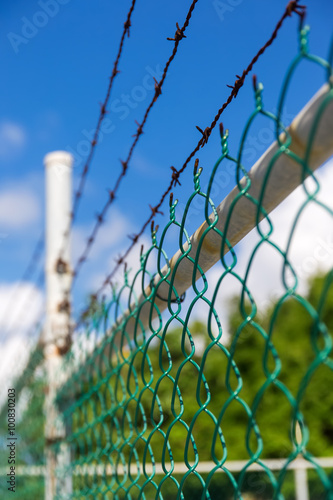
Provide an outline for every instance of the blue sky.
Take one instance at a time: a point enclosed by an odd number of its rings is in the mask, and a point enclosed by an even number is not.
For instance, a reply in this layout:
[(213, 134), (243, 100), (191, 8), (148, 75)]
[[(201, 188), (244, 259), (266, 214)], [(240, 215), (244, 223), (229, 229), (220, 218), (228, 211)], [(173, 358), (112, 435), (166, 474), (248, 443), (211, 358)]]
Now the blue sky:
[[(44, 225), (44, 176), (43, 157), (49, 152), (60, 149), (72, 151), (76, 158), (73, 174), (75, 187), (84, 162), (84, 143), (97, 122), (99, 103), (103, 101), (130, 1), (74, 0), (18, 0), (1, 2), (1, 79), (0, 152), (1, 170), (0, 201), (1, 275), (0, 290), (3, 303), (0, 322), (3, 338), (7, 337), (17, 313), (15, 307), (3, 315), (8, 297), (16, 290), (15, 303), (31, 290), (35, 300), (24, 318), (24, 329), (36, 318), (43, 293), (28, 283), (17, 285)], [(118, 199), (110, 210), (108, 220), (100, 233), (90, 260), (83, 269), (74, 289), (74, 310), (79, 311), (87, 294), (100, 284), (112, 267), (113, 258), (130, 243), (126, 235), (138, 230), (149, 214), (148, 202), (155, 206), (170, 179), (170, 166), (180, 167), (200, 137), (196, 124), (203, 129), (210, 124), (217, 110), (230, 94), (226, 84), (231, 84), (270, 36), (286, 5), (285, 1), (237, 0), (199, 0), (164, 85), (161, 96), (153, 109), (132, 159), (128, 173), (120, 188)], [(136, 129), (135, 120), (140, 121), (153, 95), (151, 75), (158, 77), (174, 46), (165, 38), (174, 36), (176, 22), (183, 24), (190, 2), (137, 0), (129, 36), (126, 40), (111, 98), (108, 117), (112, 122), (112, 131), (103, 135), (93, 161), (74, 230), (73, 245), (74, 263), (89, 234), (95, 215), (101, 208), (120, 171), (119, 158), (125, 158)], [(285, 21), (277, 39), (255, 66), (254, 72), (264, 85), (264, 102), (271, 111), (275, 109), (282, 80), (288, 65), (297, 52), (297, 34), (298, 16)], [(326, 58), (332, 34), (333, 5), (330, 0), (305, 0), (310, 27), (310, 51)], [(235, 153), (242, 129), (253, 107), (252, 83), (250, 77), (221, 119), (230, 132), (230, 147)], [(300, 68), (291, 88), (285, 111), (287, 124), (324, 80), (323, 71)], [(202, 184), (206, 185), (212, 167), (220, 152), (219, 135), (217, 129), (198, 156), (204, 169)], [(173, 190), (182, 204), (192, 189), (192, 166), (181, 177), (182, 186)], [(232, 179), (218, 194), (219, 202), (234, 185)], [(193, 229), (202, 222), (193, 214)], [(158, 216), (160, 225), (167, 219)], [(148, 235), (142, 240), (148, 245)]]

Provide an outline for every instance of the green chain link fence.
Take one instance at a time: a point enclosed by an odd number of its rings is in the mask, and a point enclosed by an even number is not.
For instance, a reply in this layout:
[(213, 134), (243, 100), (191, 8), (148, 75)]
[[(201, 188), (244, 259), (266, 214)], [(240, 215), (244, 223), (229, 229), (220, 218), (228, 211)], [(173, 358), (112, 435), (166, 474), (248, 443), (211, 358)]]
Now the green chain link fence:
[[(177, 202), (170, 198), (170, 218), (162, 231), (152, 227), (152, 245), (142, 253), (136, 272), (125, 269), (124, 285), (112, 289), (111, 299), (92, 302), (90, 310), (74, 334), (72, 348), (66, 356), (61, 376), (64, 381), (58, 392), (57, 403), (68, 429), (66, 442), (54, 444), (54, 449), (67, 448), (71, 460), (56, 471), (57, 476), (72, 481), (68, 491), (58, 491), (58, 498), (97, 499), (262, 499), (295, 499), (293, 464), (301, 459), (309, 465), (308, 481), (311, 500), (333, 499), (333, 473), (318, 457), (333, 456), (332, 414), (333, 410), (332, 380), (333, 270), (311, 278), (306, 292), (300, 285), (296, 268), (290, 258), (290, 248), (301, 217), (311, 205), (319, 207), (331, 218), (333, 209), (320, 201), (321, 185), (311, 166), (318, 132), (325, 113), (332, 113), (333, 87), (331, 63), (309, 54), (307, 27), (300, 27), (300, 52), (288, 68), (275, 114), (264, 109), (262, 84), (255, 84), (255, 108), (245, 127), (236, 157), (229, 151), (228, 133), (221, 130), (222, 153), (212, 169), (206, 193), (200, 186), (201, 167), (194, 166), (194, 189), (187, 201), (183, 214), (177, 212)], [(283, 112), (288, 88), (297, 69), (305, 59), (323, 73), (327, 84), (317, 111), (311, 122), (306, 147), (301, 155), (291, 130), (283, 124)], [(294, 220), (284, 246), (276, 242), (272, 217), (266, 203), (266, 194), (279, 174), (280, 163), (287, 159), (295, 165), (297, 183), (302, 185), (304, 200), (289, 218)], [(258, 191), (242, 160), (247, 138), (258, 117), (274, 123), (276, 143)], [(256, 301), (248, 283), (254, 261), (265, 246), (280, 257), (282, 293), (263, 310)], [(256, 241), (245, 238), (242, 244), (253, 244), (245, 273), (240, 271), (232, 232), (242, 234), (242, 228), (235, 228), (234, 216), (244, 202), (257, 236)], [(221, 230), (219, 199), (213, 200), (213, 189), (216, 176), (227, 167), (234, 177), (236, 186), (229, 204), (223, 206), (227, 214)], [(28, 437), (21, 435), (31, 453), (21, 463), (44, 464), (39, 432), (31, 424)], [(25, 411), (40, 415), (38, 422), (42, 425), (42, 378), (35, 376), (28, 385), (35, 396)], [(205, 220), (195, 240), (189, 236), (188, 223), (194, 201), (199, 198), (205, 203), (197, 221)], [(24, 498), (43, 498), (42, 480), (26, 479)], [(229, 280), (236, 280), (241, 292), (227, 303), (221, 303), (221, 291), (228, 286)], [(218, 242), (218, 260), (213, 273), (205, 271), (210, 258), (212, 242)], [(171, 260), (167, 253), (177, 235), (177, 252)], [(181, 283), (183, 269), (191, 270)], [(242, 461), (237, 471), (233, 466), (234, 460)]]
[[(159, 499), (233, 499), (257, 498), (292, 499), (295, 494), (290, 466), (300, 456), (314, 466), (309, 476), (310, 499), (333, 498), (332, 476), (317, 462), (316, 457), (333, 453), (333, 436), (331, 422), (333, 399), (329, 388), (332, 384), (333, 271), (312, 281), (307, 293), (299, 294), (297, 273), (289, 259), (289, 247), (301, 215), (310, 205), (317, 204), (331, 216), (333, 210), (320, 201), (320, 184), (310, 165), (313, 145), (322, 116), (332, 101), (332, 69), (329, 63), (308, 53), (307, 28), (300, 28), (300, 52), (291, 64), (284, 82), (276, 114), (266, 111), (262, 99), (262, 84), (255, 87), (255, 109), (245, 126), (237, 157), (228, 152), (228, 133), (221, 133), (222, 154), (212, 169), (207, 194), (200, 187), (201, 170), (196, 162), (194, 170), (194, 190), (187, 202), (182, 218), (177, 220), (177, 202), (170, 199), (170, 219), (161, 232), (152, 227), (152, 246), (141, 255), (139, 268), (134, 275), (125, 270), (124, 286), (113, 292), (112, 300), (92, 303), (90, 314), (85, 320), (85, 329), (77, 332), (74, 346), (66, 361), (68, 371), (67, 380), (58, 394), (58, 402), (69, 429), (67, 444), (71, 451), (71, 465), (57, 472), (72, 477), (72, 498)], [(313, 121), (304, 155), (297, 156), (292, 135), (282, 123), (282, 114), (289, 84), (299, 64), (304, 60), (321, 67), (329, 84), (323, 101)], [(274, 227), (265, 204), (265, 194), (276, 163), (286, 156), (297, 164), (298, 183), (303, 183), (305, 199), (294, 216), (294, 223), (285, 249), (274, 241)], [(251, 189), (252, 180), (242, 163), (242, 151), (252, 125), (259, 115), (274, 122), (277, 147), (257, 196), (253, 196)], [(262, 315), (247, 283), (253, 260), (263, 246), (268, 246), (280, 255), (283, 293)], [(229, 239), (235, 210), (244, 199), (252, 207), (258, 237), (244, 275), (238, 274), (237, 253)], [(223, 230), (218, 229), (219, 210), (211, 195), (215, 177), (226, 164), (233, 165), (237, 192), (230, 204)], [(242, 291), (229, 307), (229, 333), (222, 328), (220, 318), (225, 312), (218, 302), (219, 292), (229, 276), (238, 281)], [(205, 223), (193, 252), (194, 241), (187, 232), (187, 218), (196, 197), (203, 197)], [(219, 277), (213, 283), (203, 270), (212, 231), (220, 246)], [(175, 284), (184, 261), (191, 269), (186, 300)], [(178, 234), (179, 246), (177, 255), (170, 261), (165, 249), (171, 231)], [(228, 468), (228, 460), (245, 460), (238, 474)], [(282, 464), (278, 472), (272, 470), (265, 459), (280, 459)], [(260, 466), (254, 477), (250, 471), (252, 463)], [(312, 178), (312, 189), (304, 181), (308, 177)]]

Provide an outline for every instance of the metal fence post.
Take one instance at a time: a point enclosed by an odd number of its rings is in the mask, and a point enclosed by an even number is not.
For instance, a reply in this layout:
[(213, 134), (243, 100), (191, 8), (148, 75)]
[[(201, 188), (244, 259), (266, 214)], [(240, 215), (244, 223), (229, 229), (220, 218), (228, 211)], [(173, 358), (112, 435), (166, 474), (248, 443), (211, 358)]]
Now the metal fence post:
[(70, 451), (63, 441), (66, 434), (65, 424), (54, 403), (56, 393), (60, 380), (62, 358), (70, 346), (70, 298), (69, 294), (71, 282), (70, 255), (70, 249), (69, 240), (64, 247), (64, 234), (70, 225), (71, 202), (71, 184), (73, 157), (66, 151), (55, 151), (47, 155), (44, 159), (46, 182), (46, 264), (45, 268), (46, 278), (46, 314), (45, 329), (42, 336), (46, 369), (47, 383), (47, 391), (45, 399), (45, 411), (46, 421), (45, 425), (46, 459), (45, 500), (53, 500), (58, 489), (66, 498), (70, 497), (72, 486), (72, 479), (69, 473), (57, 478), (57, 470), (64, 469), (70, 466)]
[(296, 468), (294, 472), (295, 482), (295, 496), (296, 500), (309, 500), (309, 494), (307, 478), (307, 470), (304, 468)]

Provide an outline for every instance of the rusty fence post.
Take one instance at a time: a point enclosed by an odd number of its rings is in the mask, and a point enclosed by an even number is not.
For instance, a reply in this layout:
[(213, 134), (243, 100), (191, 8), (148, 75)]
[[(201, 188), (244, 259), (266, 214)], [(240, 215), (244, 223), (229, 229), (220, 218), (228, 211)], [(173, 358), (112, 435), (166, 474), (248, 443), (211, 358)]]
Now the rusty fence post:
[(70, 294), (71, 279), (70, 256), (70, 241), (64, 242), (64, 234), (69, 229), (71, 208), (71, 184), (73, 157), (66, 151), (56, 151), (46, 155), (44, 159), (46, 183), (46, 263), (45, 267), (46, 279), (46, 314), (45, 327), (42, 337), (46, 370), (47, 386), (45, 401), (45, 413), (46, 421), (45, 425), (46, 459), (45, 492), (45, 500), (53, 500), (58, 491), (64, 498), (70, 498), (72, 490), (72, 478), (70, 472), (70, 450), (64, 441), (66, 434), (65, 423), (55, 404), (55, 398), (60, 381), (62, 358), (69, 348), (71, 340), (70, 323)]

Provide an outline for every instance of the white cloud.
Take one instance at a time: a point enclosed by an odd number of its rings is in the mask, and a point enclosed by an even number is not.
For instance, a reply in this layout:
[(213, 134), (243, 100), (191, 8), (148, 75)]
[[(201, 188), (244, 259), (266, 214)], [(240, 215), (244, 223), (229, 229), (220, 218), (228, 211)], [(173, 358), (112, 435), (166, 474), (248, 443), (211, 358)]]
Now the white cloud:
[(33, 191), (28, 188), (21, 186), (14, 187), (9, 187), (0, 191), (0, 227), (8, 229), (15, 229), (24, 227), (35, 222), (38, 220), (40, 213), (39, 201)]
[(43, 310), (43, 296), (41, 291), (32, 284), (27, 282), (17, 282), (8, 284), (0, 283), (0, 339), (1, 353), (0, 376), (0, 407), (9, 384), (22, 372), (29, 357), (32, 345), (36, 342), (39, 332), (34, 328)]
[(19, 337), (22, 338), (29, 332), (37, 320), (42, 311), (43, 297), (42, 293), (34, 284), (27, 282), (8, 283), (0, 283), (0, 344), (9, 338)]
[(8, 121), (3, 121), (0, 125), (0, 158), (6, 159), (12, 156), (16, 156), (17, 152), (21, 150), (24, 146), (26, 142), (26, 133), (23, 127), (16, 123)]
[[(270, 215), (274, 230), (271, 240), (279, 246), (282, 250), (286, 249), (289, 237), (298, 212), (302, 210), (300, 217), (297, 221), (291, 241), (288, 257), (297, 274), (299, 281), (297, 290), (301, 293), (305, 293), (309, 277), (314, 273), (330, 269), (333, 264), (333, 234), (332, 215), (322, 207), (312, 201), (302, 208), (308, 197), (301, 185)], [(258, 302), (262, 303), (269, 295), (275, 295), (283, 289), (282, 272), (283, 259), (276, 250), (266, 244), (255, 260), (250, 274), (249, 285), (255, 292), (258, 298)], [(320, 184), (320, 191), (317, 199), (332, 210), (333, 204), (331, 189), (333, 182), (333, 161), (331, 161), (316, 174)], [(258, 237), (254, 231), (242, 245), (240, 256), (240, 267), (244, 268), (248, 261), (248, 255), (252, 250)], [(306, 184), (310, 193), (315, 187), (312, 180), (308, 179)], [(287, 283), (290, 287), (294, 282), (290, 274), (287, 278)]]
[(8, 396), (8, 388), (13, 386), (17, 377), (19, 377), (23, 371), (28, 361), (31, 350), (32, 344), (25, 339), (19, 336), (14, 336), (1, 346), (1, 351), (2, 361), (0, 367), (0, 409), (5, 402)]
[[(86, 264), (81, 269), (76, 287), (80, 289), (80, 293), (75, 303), (79, 313), (86, 305), (87, 295), (99, 290), (106, 277), (112, 270), (116, 264), (116, 258), (125, 251), (130, 243), (128, 235), (134, 233), (135, 228), (132, 222), (122, 213), (115, 209), (110, 214), (106, 221), (101, 227), (97, 235), (96, 241), (93, 245)], [(93, 226), (75, 226), (72, 232), (72, 252), (73, 256), (72, 261), (74, 267), (82, 254)], [(139, 259), (140, 243), (133, 249), (127, 260), (129, 269), (137, 270), (139, 263)], [(113, 282), (123, 283), (124, 274), (124, 266), (121, 266), (117, 273)], [(111, 289), (108, 285), (105, 290), (105, 294), (109, 296)], [(144, 236), (142, 243), (147, 242)]]

